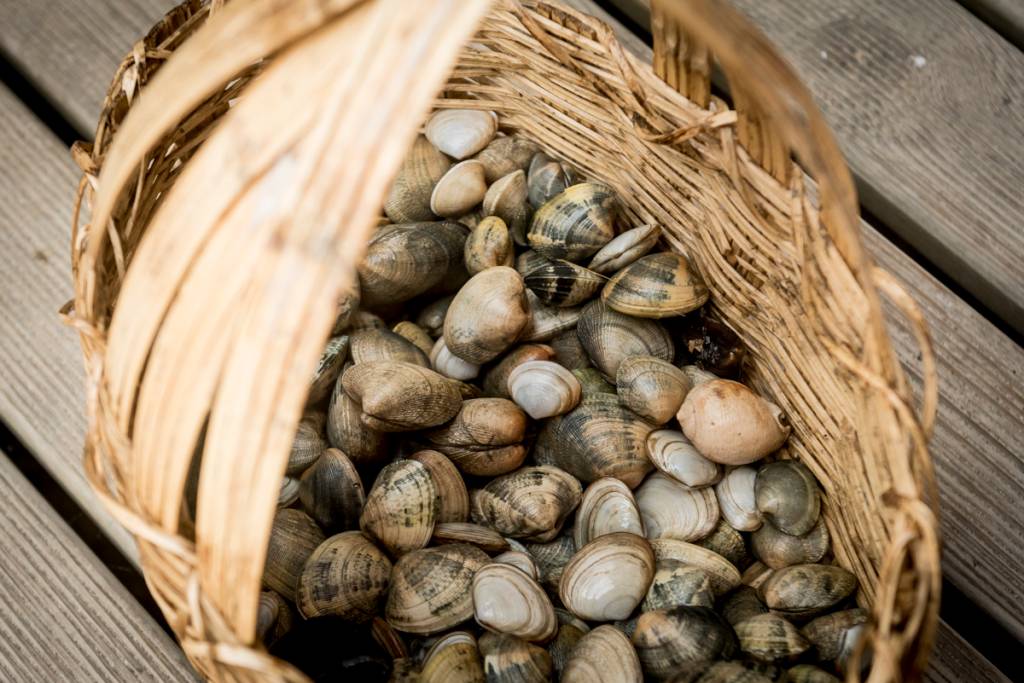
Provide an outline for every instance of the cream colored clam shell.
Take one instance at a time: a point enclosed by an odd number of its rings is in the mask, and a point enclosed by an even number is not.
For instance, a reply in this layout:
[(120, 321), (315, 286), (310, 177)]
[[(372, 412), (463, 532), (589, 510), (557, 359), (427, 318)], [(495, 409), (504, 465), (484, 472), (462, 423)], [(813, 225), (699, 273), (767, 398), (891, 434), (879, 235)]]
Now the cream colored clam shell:
[(542, 360), (533, 360), (521, 364), (514, 368), (509, 375), (507, 385), (509, 393), (514, 401), (528, 414), (535, 419), (542, 419), (566, 413), (576, 407), (580, 400), (582, 390), (579, 380), (568, 370), (554, 362)]
[(508, 634), (530, 641), (545, 641), (554, 635), (558, 624), (552, 603), (540, 585), (522, 570), (510, 564), (494, 562), (479, 569), (474, 576), (472, 586), (475, 619), (481, 626), (495, 632)]
[(711, 533), (719, 520), (719, 510), (715, 494), (709, 487), (695, 488), (687, 487), (657, 471), (649, 476), (634, 493), (648, 539), (669, 538), (685, 541), (699, 540)]
[(740, 531), (754, 531), (762, 525), (763, 519), (756, 506), (754, 489), (757, 470), (749, 466), (741, 466), (729, 470), (715, 486), (715, 492), (722, 515), (732, 527)]
[(476, 378), (480, 370), (480, 365), (470, 363), (452, 354), (445, 344), (444, 337), (439, 337), (435, 342), (430, 353), (430, 362), (433, 369), (439, 373), (449, 378), (464, 381)]
[(451, 109), (435, 111), (425, 126), (425, 136), (439, 150), (449, 156), (460, 160), (472, 156), (486, 147), (497, 131), (497, 116), (491, 112), (465, 109)]
[(590, 484), (585, 490), (576, 514), (573, 534), (576, 547), (582, 547), (591, 541), (603, 535), (618, 532), (630, 533), (640, 536), (644, 536), (644, 526), (632, 492), (621, 480), (611, 477), (603, 477)]
[(706, 486), (714, 483), (719, 479), (721, 472), (720, 466), (701, 455), (681, 432), (673, 430), (656, 430), (647, 437), (647, 452), (651, 461), (658, 470), (687, 486), (694, 487)]

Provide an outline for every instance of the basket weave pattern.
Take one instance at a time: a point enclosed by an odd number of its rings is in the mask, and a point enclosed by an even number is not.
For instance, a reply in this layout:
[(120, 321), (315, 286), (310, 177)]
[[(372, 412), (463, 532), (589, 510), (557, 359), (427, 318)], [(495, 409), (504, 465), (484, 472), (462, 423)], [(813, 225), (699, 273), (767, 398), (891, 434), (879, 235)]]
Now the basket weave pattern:
[[(116, 73), (92, 144), (73, 150), (84, 172), (78, 199), (92, 204), (91, 224), (81, 225), (76, 205), (72, 254), (77, 296), (66, 317), (80, 331), (89, 377), (86, 471), (98, 493), (137, 539), (148, 585), (196, 668), (213, 680), (304, 680), (300, 674), (253, 645), (256, 597), (277, 491), (313, 366), (332, 323), (333, 303), (350, 281), (391, 177), (429, 107), (477, 107), (498, 112), (504, 126), (618, 191), (632, 223), (658, 223), (670, 247), (691, 257), (712, 290), (715, 315), (738, 333), (749, 350), (748, 382), (787, 412), (795, 429), (782, 455), (806, 462), (825, 490), (824, 512), (837, 561), (858, 575), (863, 602), (872, 608), (870, 681), (916, 677), (924, 667), (936, 623), (940, 580), (935, 486), (926, 447), (935, 409), (934, 365), (921, 314), (895, 280), (872, 265), (860, 246), (853, 186), (835, 144), (805, 92), (761, 38), (727, 8), (709, 0), (655, 4), (655, 70), (626, 54), (605, 24), (556, 4), (439, 0), (403, 4), (393, 0), (238, 0), (228, 5), (187, 0), (141, 40)], [(890, 347), (879, 303), (880, 291), (908, 316), (918, 335), (926, 380), (919, 413)], [(194, 451), (203, 436), (197, 519), (182, 525), (184, 484)], [(711, 53), (729, 77), (735, 110), (709, 92)]]

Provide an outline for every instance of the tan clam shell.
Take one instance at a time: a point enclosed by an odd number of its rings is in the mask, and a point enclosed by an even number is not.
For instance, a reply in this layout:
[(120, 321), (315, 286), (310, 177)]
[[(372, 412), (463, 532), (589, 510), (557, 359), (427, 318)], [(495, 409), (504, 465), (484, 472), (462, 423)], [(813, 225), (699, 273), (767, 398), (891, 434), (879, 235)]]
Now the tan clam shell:
[(459, 411), (449, 423), (425, 432), (423, 436), (437, 450), (449, 457), (463, 473), (472, 475), (493, 476), (509, 472), (517, 468), (526, 457), (526, 449), (522, 442), (525, 435), (527, 420), (522, 410), (514, 402), (501, 398), (477, 398), (464, 401)]
[(751, 660), (719, 660), (715, 661), (699, 660), (681, 665), (675, 668), (671, 679), (672, 683), (693, 683), (697, 681), (701, 683), (774, 683), (779, 682), (794, 683), (781, 668)]
[[(513, 260), (511, 243), (526, 245), (526, 233), (532, 214), (532, 207), (528, 204), (526, 176), (522, 170), (517, 170), (497, 180), (489, 187), (483, 199), (482, 208), (483, 214), (501, 220), (507, 228), (506, 236), (509, 241), (509, 261)], [(513, 265), (509, 262), (502, 265)]]
[(551, 679), (553, 668), (551, 657), (547, 651), (541, 647), (508, 634), (485, 633), (479, 640), (479, 648), (484, 660), (484, 668), (487, 674), (487, 681), (495, 683), (548, 683)]
[(337, 314), (334, 325), (331, 332), (332, 336), (336, 336), (346, 331), (350, 326), (358, 309), (361, 300), (359, 283), (357, 278), (350, 286), (339, 298), (337, 308)]
[(475, 157), (484, 165), (487, 182), (492, 183), (505, 176), (515, 171), (528, 169), (530, 162), (539, 149), (535, 143), (525, 138), (513, 135), (496, 137)]
[(764, 582), (774, 573), (774, 569), (760, 561), (755, 561), (743, 571), (741, 578), (743, 584), (755, 589), (759, 589)]
[(330, 394), (348, 356), (349, 346), (349, 335), (340, 335), (329, 339), (314, 371), (307, 399), (307, 405), (317, 404)]
[(660, 538), (651, 541), (651, 546), (658, 561), (669, 560), (675, 560), (687, 565), (698, 567), (707, 573), (713, 590), (716, 596), (721, 596), (740, 585), (741, 577), (737, 568), (722, 556), (712, 551), (695, 544), (674, 539)]
[(550, 346), (543, 344), (523, 344), (506, 353), (492, 368), (485, 373), (483, 382), (484, 395), (512, 399), (508, 389), (508, 377), (517, 366), (529, 361), (544, 361), (551, 360), (554, 356), (554, 351)]
[(650, 356), (670, 362), (674, 355), (674, 347), (668, 332), (657, 320), (635, 318), (610, 309), (601, 301), (593, 301), (584, 306), (577, 324), (577, 333), (582, 344), (594, 365), (609, 379), (614, 380), (620, 364), (626, 359), (635, 356)]
[(627, 618), (645, 597), (655, 570), (655, 559), (650, 544), (642, 537), (633, 534), (618, 532), (598, 537), (578, 550), (563, 570), (559, 585), (559, 596), (566, 608), (582, 620), (610, 621)]
[(648, 457), (653, 465), (661, 472), (687, 486), (693, 487), (708, 486), (718, 481), (721, 475), (720, 466), (701, 455), (681, 432), (670, 430), (655, 430), (648, 436), (646, 444)]
[(621, 532), (644, 536), (644, 526), (633, 494), (623, 482), (616, 478), (604, 477), (593, 482), (585, 490), (575, 517), (573, 536), (576, 547), (582, 547), (598, 537), (612, 533)]
[(528, 271), (523, 277), (525, 285), (545, 304), (561, 307), (569, 307), (581, 305), (592, 298), (605, 282), (605, 277), (567, 260), (547, 260)]
[(814, 616), (830, 609), (850, 596), (857, 589), (857, 579), (852, 573), (841, 567), (819, 564), (801, 564), (775, 570), (759, 588), (759, 595), (770, 609), (784, 615), (800, 617)]
[(403, 161), (384, 201), (384, 211), (394, 223), (406, 223), (434, 219), (430, 208), (430, 198), (433, 187), (451, 166), (451, 161), (423, 136), (418, 136)]
[(439, 507), (436, 517), (436, 524), (455, 522), (465, 522), (469, 516), (469, 496), (463, 478), (454, 465), (447, 457), (437, 451), (429, 450), (421, 450), (408, 457), (423, 464), (429, 471), (438, 493)]
[(540, 581), (540, 573), (536, 563), (531, 555), (527, 551), (521, 550), (510, 550), (501, 553), (493, 558), (493, 562), (507, 564), (516, 567), (536, 581)]
[(485, 683), (485, 674), (476, 639), (471, 633), (464, 631), (455, 631), (444, 635), (432, 645), (425, 656), (419, 676), (419, 683)]
[(434, 186), (430, 199), (430, 209), (436, 215), (447, 218), (456, 218), (465, 214), (483, 201), (487, 188), (483, 166), (480, 162), (470, 159), (458, 163), (451, 167)]
[(662, 560), (656, 563), (656, 571), (641, 608), (644, 612), (655, 610), (667, 610), (680, 606), (703, 607), (714, 608), (715, 597), (707, 573), (702, 569), (673, 560)]
[(557, 363), (545, 360), (532, 360), (517, 365), (508, 376), (507, 387), (513, 401), (531, 417), (538, 420), (566, 413), (576, 407), (581, 399), (581, 387), (577, 378), (569, 371)]
[(317, 462), (303, 474), (297, 492), (303, 508), (318, 525), (328, 533), (335, 533), (357, 528), (365, 499), (365, 495), (360, 477), (354, 465), (345, 453), (335, 448), (327, 448)]
[(728, 524), (725, 519), (720, 519), (714, 530), (706, 537), (695, 543), (722, 556), (739, 569), (744, 569), (752, 560), (747, 550), (745, 538), (741, 533)]
[(646, 254), (654, 247), (661, 234), (660, 228), (652, 223), (625, 231), (614, 238), (598, 251), (589, 263), (588, 268), (595, 272), (606, 275), (614, 274)]
[(532, 207), (538, 208), (562, 192), (571, 184), (561, 163), (548, 157), (543, 152), (538, 152), (531, 160), (527, 170), (528, 200)]
[(462, 522), (435, 524), (432, 540), (433, 544), (438, 545), (457, 543), (465, 543), (478, 547), (486, 552), (500, 552), (508, 549), (509, 544), (500, 534), (486, 527), (475, 524)]
[(777, 614), (763, 614), (744, 620), (734, 626), (741, 650), (757, 660), (769, 662), (794, 660), (811, 647), (810, 643), (793, 624)]
[(653, 427), (621, 405), (613, 394), (597, 394), (586, 398), (573, 410), (560, 418), (555, 433), (555, 443), (550, 455), (555, 459), (555, 464), (587, 483), (606, 476), (618, 477), (631, 488), (636, 487), (652, 467), (646, 456), (646, 438)]
[(779, 448), (789, 435), (791, 428), (786, 418), (776, 405), (759, 396), (743, 384), (729, 380), (714, 379), (695, 386), (687, 395), (677, 415), (683, 432), (700, 453), (712, 461), (727, 465), (743, 465), (759, 460)]
[(363, 422), (372, 428), (382, 431), (410, 431), (439, 425), (453, 418), (461, 408), (462, 397), (455, 383), (430, 369), (407, 363), (378, 361), (359, 364), (346, 370), (340, 380), (346, 394), (360, 405)]
[(842, 683), (839, 678), (821, 668), (811, 664), (799, 664), (786, 670), (787, 683)]
[(514, 250), (509, 231), (504, 220), (496, 216), (490, 215), (478, 223), (471, 231), (465, 245), (464, 259), (466, 268), (470, 275), (474, 275), (488, 268), (498, 266), (512, 266), (514, 262)]
[(709, 299), (709, 292), (701, 277), (684, 256), (671, 252), (661, 252), (645, 256), (619, 271), (607, 284), (602, 292), (602, 301), (615, 310), (630, 315), (647, 318), (661, 318), (682, 315), (700, 308)]
[(618, 210), (618, 202), (614, 194), (608, 187), (595, 183), (580, 183), (569, 187), (543, 204), (534, 214), (527, 237), (530, 246), (542, 256), (549, 259), (563, 259), (575, 262), (592, 256), (615, 236), (615, 221)]
[(508, 634), (530, 641), (546, 641), (555, 635), (558, 623), (550, 600), (539, 584), (519, 568), (507, 564), (494, 562), (479, 569), (474, 576), (472, 586), (475, 620), (482, 626), (491, 631)]
[(387, 325), (383, 319), (378, 315), (372, 312), (360, 309), (354, 312), (348, 328), (349, 333), (365, 329), (386, 329)]
[(324, 534), (312, 519), (300, 510), (285, 508), (277, 511), (272, 524), (262, 580), (264, 586), (276, 592), (290, 601), (294, 601), (300, 575), (307, 560), (314, 551), (325, 539)]
[(582, 309), (578, 307), (565, 308), (545, 305), (531, 290), (527, 289), (526, 294), (529, 313), (529, 321), (519, 337), (519, 342), (538, 342), (550, 340), (564, 332), (572, 330), (576, 326), (581, 315)]
[(772, 525), (785, 533), (798, 536), (808, 533), (817, 522), (820, 514), (820, 495), (815, 477), (805, 465), (796, 460), (786, 460), (766, 464), (758, 471), (755, 483), (756, 507)]
[(458, 160), (465, 159), (483, 150), (495, 136), (498, 126), (497, 117), (491, 112), (467, 109), (437, 110), (428, 120), (424, 128), (426, 137), (439, 151)]
[(573, 374), (581, 384), (582, 394), (584, 399), (591, 397), (598, 394), (604, 394), (617, 397), (616, 388), (605, 379), (603, 375), (596, 368), (590, 367), (572, 370)]
[(730, 624), (735, 625), (752, 617), (768, 613), (768, 609), (761, 601), (757, 594), (756, 589), (746, 585), (741, 585), (726, 596), (720, 604), (720, 611), (722, 615)]
[(434, 370), (448, 378), (461, 381), (470, 380), (477, 377), (481, 366), (466, 361), (451, 353), (445, 343), (444, 337), (438, 337), (431, 350), (429, 356), (430, 365)]
[(426, 546), (429, 542), (434, 529), (438, 504), (438, 492), (428, 469), (419, 462), (411, 460), (400, 460), (386, 466), (379, 474), (366, 499), (360, 521), (360, 528), (381, 543), (394, 557)]
[(377, 361), (396, 361), (410, 363), (424, 367), (431, 367), (425, 353), (413, 343), (401, 336), (387, 329), (365, 329), (353, 332), (350, 336), (350, 354), (354, 364)]
[(471, 516), (474, 522), (490, 527), (505, 536), (545, 542), (554, 539), (565, 519), (579, 504), (582, 494), (580, 483), (572, 476), (556, 467), (540, 466), (522, 468), (514, 472), (493, 479), (482, 488), (471, 493)]
[(572, 534), (566, 533), (550, 541), (541, 543), (529, 542), (524, 544), (530, 554), (534, 559), (539, 570), (541, 583), (553, 592), (557, 592), (563, 570), (577, 550)]
[(814, 619), (803, 626), (801, 630), (802, 635), (814, 645), (818, 661), (841, 661), (855, 643), (863, 626), (868, 620), (868, 612), (860, 607), (823, 615)]
[(555, 355), (552, 359), (571, 371), (591, 367), (590, 360), (577, 335), (576, 330), (572, 329), (561, 333), (550, 340), (550, 346), (554, 351)]
[(655, 610), (641, 614), (631, 639), (646, 674), (655, 678), (666, 678), (682, 666), (694, 662), (731, 658), (736, 653), (737, 645), (732, 629), (718, 614), (709, 608), (680, 606), (671, 610)]
[(403, 224), (374, 236), (369, 243), (365, 255), (357, 268), (363, 305), (370, 308), (403, 302), (429, 290), (440, 282), (453, 266), (462, 264), (467, 229), (456, 222), (443, 221)]
[(401, 321), (392, 328), (393, 332), (410, 342), (425, 354), (429, 356), (433, 346), (434, 342), (427, 331), (414, 322), (408, 321)]
[(471, 363), (481, 364), (493, 360), (513, 344), (527, 325), (530, 318), (522, 277), (512, 268), (499, 266), (481, 272), (473, 276), (456, 295), (446, 315), (444, 326), (445, 344), (453, 354)]
[[(277, 503), (277, 508), (286, 508), (291, 506), (299, 497), (300, 482), (298, 478), (285, 476), (282, 480), (282, 483), (279, 492)], [(312, 468), (306, 471), (309, 472)]]
[(346, 453), (357, 465), (377, 463), (386, 457), (388, 441), (387, 435), (367, 426), (361, 419), (362, 412), (358, 404), (345, 393), (339, 376), (328, 410), (327, 418), (327, 435), (330, 445)]
[(392, 565), (386, 555), (363, 534), (357, 531), (349, 531), (330, 537), (314, 551), (305, 564), (298, 585), (296, 604), (300, 613), (306, 618), (330, 615), (338, 616), (348, 621), (363, 622), (370, 620), (378, 613), (387, 591)]
[(722, 515), (733, 528), (742, 531), (754, 531), (763, 525), (763, 519), (755, 504), (754, 485), (758, 470), (749, 466), (740, 466), (728, 470), (723, 477), (714, 487), (720, 510)]
[(698, 540), (710, 534), (719, 521), (719, 509), (714, 492), (709, 488), (689, 488), (658, 472), (654, 472), (635, 490), (636, 501), (648, 539), (667, 538), (688, 541)]
[(636, 356), (624, 359), (619, 365), (616, 375), (616, 385), (618, 395), (623, 404), (642, 417), (657, 425), (663, 425), (675, 416), (690, 388), (690, 382), (681, 370), (665, 360), (648, 356)]
[(778, 530), (771, 524), (765, 524), (751, 535), (751, 546), (753, 554), (768, 566), (777, 569), (796, 564), (817, 563), (827, 554), (830, 546), (830, 537), (823, 518), (820, 518), (810, 532), (800, 536), (793, 536)]
[(680, 368), (691, 382), (691, 388), (708, 381), (718, 379), (716, 375), (695, 365), (685, 365)]
[(444, 321), (449, 307), (455, 295), (449, 295), (433, 301), (422, 309), (416, 318), (416, 323), (432, 336), (436, 338), (442, 334)]
[(388, 623), (399, 631), (418, 634), (432, 634), (446, 630), (472, 617), (473, 611), (471, 588), (472, 578), (476, 571), (489, 562), (489, 557), (475, 546), (458, 544), (415, 550), (400, 557), (393, 567), (385, 612)]
[(628, 637), (611, 625), (601, 625), (583, 636), (572, 651), (561, 678), (562, 683), (643, 683), (643, 674), (638, 656)]
[(296, 476), (300, 474), (313, 464), (322, 454), (328, 443), (323, 436), (325, 427), (325, 415), (320, 412), (308, 412), (299, 422), (289, 455), (285, 472), (286, 476)]

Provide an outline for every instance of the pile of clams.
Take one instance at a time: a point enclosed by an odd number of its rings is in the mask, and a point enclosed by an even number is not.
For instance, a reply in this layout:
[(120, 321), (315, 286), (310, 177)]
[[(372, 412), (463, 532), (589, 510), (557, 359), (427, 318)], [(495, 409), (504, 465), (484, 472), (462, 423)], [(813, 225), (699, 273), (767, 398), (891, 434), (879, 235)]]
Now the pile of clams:
[[(777, 457), (792, 429), (781, 409), (740, 382), (744, 351), (735, 333), (704, 315), (710, 292), (688, 257), (663, 249), (657, 225), (631, 225), (614, 192), (546, 154), (527, 139), (500, 132), (496, 115), (476, 110), (443, 110), (432, 115), (397, 175), (353, 288), (339, 303), (338, 320), (311, 382), (309, 402), (289, 459), (266, 560), (258, 629), (262, 642), (315, 677), (415, 681), (799, 681), (834, 682), (844, 671), (868, 615), (855, 605), (856, 578), (833, 561), (817, 480), (802, 463)], [(303, 644), (328, 642), (313, 654)]]

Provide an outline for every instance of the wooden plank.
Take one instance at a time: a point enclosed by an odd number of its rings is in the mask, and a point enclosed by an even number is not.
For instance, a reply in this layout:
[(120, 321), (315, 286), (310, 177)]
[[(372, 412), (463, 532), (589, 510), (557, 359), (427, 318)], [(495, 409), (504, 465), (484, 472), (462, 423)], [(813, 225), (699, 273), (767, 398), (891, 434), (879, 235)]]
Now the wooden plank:
[[(0, 0), (0, 49), (50, 98), (77, 129), (90, 135), (94, 130), (107, 87), (119, 61), (162, 15), (178, 4), (172, 0)], [(95, 81), (78, 79), (84, 69), (103, 76), (103, 85), (97, 89)]]
[[(862, 203), (930, 260), (1018, 331), (1024, 330), (1024, 233), (1018, 228), (1024, 211), (1024, 136), (1019, 135), (1024, 125), (1024, 55), (952, 0), (837, 0), (825, 3), (808, 3), (803, 0), (733, 0), (769, 37), (810, 88), (838, 138), (857, 179)], [(613, 0), (623, 11), (649, 25), (649, 0)]]
[(928, 669), (925, 674), (925, 680), (931, 683), (964, 683), (972, 681), (994, 683), (1007, 683), (1011, 680), (979, 653), (945, 622), (940, 620), (935, 645)]
[(965, 7), (1020, 49), (1024, 49), (1024, 3), (1019, 0), (958, 0)]
[(0, 513), (0, 637), (0, 681), (196, 681), (181, 650), (110, 573), (17, 470), (5, 454), (0, 452), (0, 497), (5, 503)]

